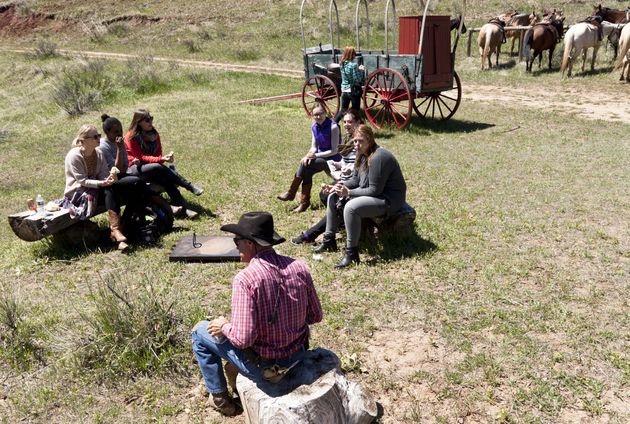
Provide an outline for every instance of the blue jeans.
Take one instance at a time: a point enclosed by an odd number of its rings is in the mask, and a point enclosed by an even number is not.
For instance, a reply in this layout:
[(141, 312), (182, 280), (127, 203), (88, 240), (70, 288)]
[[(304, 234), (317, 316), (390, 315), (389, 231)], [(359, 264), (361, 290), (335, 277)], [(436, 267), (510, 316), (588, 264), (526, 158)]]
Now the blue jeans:
[(225, 392), (228, 388), (223, 370), (222, 359), (228, 360), (239, 369), (239, 373), (255, 382), (263, 381), (262, 372), (266, 367), (276, 364), (282, 367), (287, 367), (303, 357), (303, 350), (285, 359), (281, 359), (270, 362), (262, 360), (251, 351), (247, 351), (237, 348), (225, 337), (217, 338), (208, 333), (208, 321), (204, 320), (196, 324), (192, 331), (192, 347), (209, 393), (214, 394)]

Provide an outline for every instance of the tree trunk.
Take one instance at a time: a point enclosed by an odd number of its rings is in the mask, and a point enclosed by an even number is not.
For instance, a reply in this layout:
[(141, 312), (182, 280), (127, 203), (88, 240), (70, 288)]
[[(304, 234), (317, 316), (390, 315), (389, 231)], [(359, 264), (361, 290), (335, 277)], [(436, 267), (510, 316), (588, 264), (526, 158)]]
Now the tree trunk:
[(377, 416), (377, 404), (358, 384), (348, 381), (341, 371), (339, 358), (332, 352), (321, 348), (306, 353), (305, 357), (286, 377), (276, 384), (265, 382), (257, 384), (239, 374), (237, 380), (237, 386), (242, 401), (246, 419), (249, 424), (278, 423), (294, 424), (299, 423), (341, 423), (356, 424), (371, 423)]

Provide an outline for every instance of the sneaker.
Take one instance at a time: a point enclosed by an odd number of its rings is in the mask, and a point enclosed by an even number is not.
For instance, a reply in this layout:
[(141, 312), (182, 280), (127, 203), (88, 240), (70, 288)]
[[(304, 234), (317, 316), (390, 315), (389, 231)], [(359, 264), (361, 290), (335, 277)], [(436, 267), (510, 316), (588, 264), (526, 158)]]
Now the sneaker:
[(199, 214), (193, 210), (187, 209), (185, 211), (186, 218), (191, 219), (195, 219), (197, 218)]
[(303, 244), (313, 243), (313, 240), (310, 239), (305, 236), (304, 233), (301, 233), (301, 234), (291, 240), (292, 243), (296, 245)]
[(191, 192), (197, 196), (199, 196), (203, 194), (204, 190), (202, 188), (193, 185), (192, 188)]
[(212, 394), (211, 397), (212, 401), (211, 406), (223, 415), (230, 417), (240, 414), (242, 410), (236, 402), (232, 398), (227, 391), (217, 394)]
[(182, 212), (183, 208), (182, 206), (172, 206), (171, 204), (171, 210), (173, 215), (178, 215)]

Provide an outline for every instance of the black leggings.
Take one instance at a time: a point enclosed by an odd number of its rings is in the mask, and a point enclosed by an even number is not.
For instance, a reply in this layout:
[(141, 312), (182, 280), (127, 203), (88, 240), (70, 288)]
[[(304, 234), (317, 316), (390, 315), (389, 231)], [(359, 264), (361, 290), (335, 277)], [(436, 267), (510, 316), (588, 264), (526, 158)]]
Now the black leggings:
[(180, 186), (192, 191), (192, 184), (179, 174), (173, 170), (159, 163), (147, 163), (141, 165), (133, 166), (128, 169), (130, 173), (137, 176), (142, 180), (146, 182), (162, 185), (170, 198), (173, 205), (188, 207), (183, 197), (177, 187)]
[(302, 178), (302, 184), (308, 185), (312, 184), (313, 175), (320, 172), (324, 171), (328, 169), (327, 159), (323, 158), (316, 158), (309, 163), (309, 165), (304, 165), (301, 163), (295, 175)]
[(348, 109), (351, 102), (352, 104), (352, 108), (357, 111), (361, 110), (360, 109), (361, 101), (361, 94), (355, 95), (354, 96), (350, 93), (342, 93), (341, 98), (341, 107), (337, 114), (336, 114), (334, 119), (337, 124), (341, 120)]
[(102, 188), (102, 199), (99, 203), (103, 202), (107, 210), (111, 210), (119, 214), (122, 205), (126, 205), (131, 209), (137, 209), (144, 206), (149, 200), (151, 193), (145, 182), (136, 176), (128, 175), (122, 175), (117, 182), (110, 186)]

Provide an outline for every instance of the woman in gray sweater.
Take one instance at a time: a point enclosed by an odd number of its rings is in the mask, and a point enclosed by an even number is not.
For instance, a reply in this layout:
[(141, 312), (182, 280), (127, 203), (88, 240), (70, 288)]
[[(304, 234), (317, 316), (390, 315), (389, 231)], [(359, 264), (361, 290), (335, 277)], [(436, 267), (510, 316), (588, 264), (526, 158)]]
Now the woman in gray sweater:
[(337, 251), (335, 235), (338, 230), (340, 220), (336, 212), (338, 202), (346, 202), (343, 215), (347, 234), (346, 250), (342, 260), (334, 267), (343, 268), (354, 262), (359, 263), (358, 245), (361, 231), (361, 222), (362, 218), (394, 214), (405, 204), (406, 184), (399, 165), (395, 157), (390, 152), (376, 144), (372, 129), (366, 125), (361, 125), (355, 131), (353, 139), (355, 147), (358, 153), (353, 174), (349, 180), (325, 187), (329, 194), (327, 208), (327, 223), (322, 244), (314, 250), (318, 252), (331, 251)]

